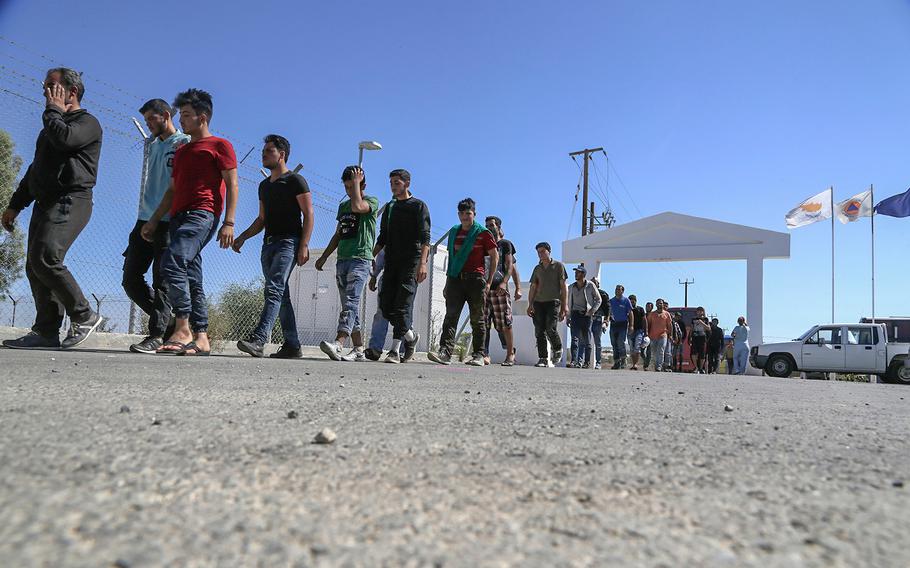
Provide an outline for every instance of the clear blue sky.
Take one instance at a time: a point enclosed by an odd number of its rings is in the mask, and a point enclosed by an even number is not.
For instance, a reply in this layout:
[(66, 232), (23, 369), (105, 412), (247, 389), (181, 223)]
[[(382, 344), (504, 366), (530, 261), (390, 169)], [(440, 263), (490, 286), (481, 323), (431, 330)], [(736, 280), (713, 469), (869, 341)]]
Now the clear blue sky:
[[(910, 116), (910, 3), (905, 1), (725, 2), (457, 2), (248, 3), (225, 11), (225, 3), (29, 2), (22, 0), (0, 3), (0, 34), (87, 73), (88, 90), (94, 77), (143, 98), (168, 97), (190, 86), (205, 88), (216, 98), (213, 128), (256, 145), (265, 132), (283, 132), (293, 143), (293, 159), (332, 179), (355, 158), (358, 139), (379, 139), (386, 149), (369, 154), (365, 163), (372, 192), (387, 197), (386, 172), (396, 166), (412, 170), (414, 193), (429, 202), (436, 227), (456, 223), (455, 202), (466, 195), (478, 200), (480, 214), (500, 214), (527, 276), (533, 265), (535, 241), (561, 242), (566, 236), (579, 171), (566, 153), (588, 146), (605, 146), (625, 189), (611, 170), (607, 193), (620, 224), (667, 210), (784, 231), (783, 214), (801, 200), (833, 184), (839, 200), (875, 184), (877, 200), (910, 187), (906, 132)], [(765, 263), (765, 338), (789, 337), (830, 316), (830, 227), (824, 223), (792, 231), (792, 259)], [(659, 265), (611, 265), (602, 272), (606, 285), (621, 281), (641, 298), (668, 297), (673, 304), (683, 303), (678, 278), (695, 277), (689, 302), (706, 305), (728, 327), (745, 309), (745, 262)], [(838, 229), (838, 320), (854, 321), (870, 312), (869, 222), (864, 220)], [(903, 292), (909, 220), (877, 217), (877, 315), (910, 314)], [(578, 236), (577, 210), (570, 231)], [(50, 22), (66, 22), (57, 33)]]

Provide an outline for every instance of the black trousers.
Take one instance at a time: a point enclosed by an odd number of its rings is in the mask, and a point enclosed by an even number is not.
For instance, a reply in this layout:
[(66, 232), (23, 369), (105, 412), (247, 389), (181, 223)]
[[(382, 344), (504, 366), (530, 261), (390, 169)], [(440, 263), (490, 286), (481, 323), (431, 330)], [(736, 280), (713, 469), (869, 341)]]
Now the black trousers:
[(446, 314), (444, 318), (440, 344), (441, 351), (452, 355), (455, 345), (458, 322), (465, 303), (468, 304), (470, 321), (472, 329), (472, 356), (483, 355), (483, 346), (486, 333), (486, 327), (484, 319), (485, 285), (485, 277), (480, 273), (464, 274), (457, 278), (447, 277), (444, 295), (446, 302)]
[(90, 306), (77, 282), (64, 263), (66, 254), (90, 219), (93, 205), (91, 192), (63, 195), (53, 202), (35, 203), (29, 225), (26, 262), (26, 274), (36, 306), (36, 318), (32, 330), (45, 337), (57, 337), (65, 315), (69, 315), (72, 322), (83, 323), (91, 318), (93, 314)]
[(559, 300), (541, 302), (537, 301), (534, 302), (534, 312), (533, 321), (535, 329), (536, 342), (539, 359), (548, 359), (547, 340), (555, 351), (562, 350), (562, 342), (557, 329), (559, 309), (561, 304)]
[[(169, 245), (168, 222), (158, 223), (153, 242), (145, 241), (141, 235), (141, 228), (146, 222), (139, 220), (129, 236), (128, 245), (123, 254), (124, 258), (122, 281), (122, 286), (129, 298), (144, 312), (149, 316), (149, 335), (155, 337), (163, 337), (170, 319), (171, 309), (167, 293), (167, 285), (160, 271), (160, 258)], [(147, 284), (145, 276), (151, 266), (152, 270), (152, 285)]]
[(387, 256), (381, 287), (379, 293), (379, 305), (383, 315), (393, 327), (393, 339), (400, 339), (411, 329), (413, 317), (413, 304), (417, 289), (416, 272), (420, 261), (419, 257), (409, 260), (402, 261), (397, 259), (392, 263)]

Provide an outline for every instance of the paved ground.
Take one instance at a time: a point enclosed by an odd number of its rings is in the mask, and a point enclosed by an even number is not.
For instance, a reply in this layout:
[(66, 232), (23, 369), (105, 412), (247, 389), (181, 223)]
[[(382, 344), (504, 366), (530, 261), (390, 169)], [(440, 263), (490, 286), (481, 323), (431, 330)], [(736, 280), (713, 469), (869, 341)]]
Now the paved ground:
[[(327, 360), (278, 361), (219, 355), (204, 359), (132, 355), (119, 351), (21, 352), (0, 349), (0, 556), (5, 566), (199, 566), (474, 565), (771, 566), (910, 566), (907, 526), (910, 521), (910, 455), (907, 387), (763, 378), (552, 369), (334, 363)], [(333, 445), (312, 445), (313, 435), (326, 426), (339, 436)]]

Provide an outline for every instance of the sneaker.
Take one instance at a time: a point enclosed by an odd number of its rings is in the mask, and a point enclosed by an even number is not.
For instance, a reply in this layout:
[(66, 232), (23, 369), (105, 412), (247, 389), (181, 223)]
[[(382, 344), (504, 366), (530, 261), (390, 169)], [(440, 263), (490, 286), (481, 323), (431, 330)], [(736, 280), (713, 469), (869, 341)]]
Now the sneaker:
[(236, 345), (239, 350), (259, 359), (264, 356), (264, 343), (251, 339), (247, 340), (239, 340)]
[(61, 343), (61, 348), (66, 349), (78, 346), (86, 340), (106, 319), (99, 314), (95, 313), (85, 323), (71, 323), (70, 329), (66, 337)]
[(630, 369), (630, 370), (635, 371), (639, 370), (638, 369), (636, 365), (633, 365)]
[(476, 366), (483, 367), (485, 364), (483, 355), (479, 354), (474, 354), (471, 359), (466, 362), (467, 365), (472, 366)]
[(159, 337), (148, 336), (140, 342), (130, 346), (129, 350), (134, 353), (149, 354), (154, 354), (163, 344), (163, 340)]
[(367, 361), (367, 359), (362, 348), (353, 348), (347, 355), (341, 356), (341, 360), (351, 362), (363, 362)]
[(568, 361), (566, 364), (566, 368), (573, 368), (575, 365), (575, 363), (571, 361)]
[(269, 355), (269, 358), (284, 359), (292, 359), (301, 358), (302, 356), (301, 347), (290, 347), (285, 344), (280, 347), (278, 351)]
[(49, 337), (43, 336), (31, 330), (27, 335), (16, 339), (8, 340), (4, 340), (2, 343), (4, 347), (15, 349), (51, 349), (55, 350), (61, 347), (59, 337)]
[(413, 357), (416, 350), (416, 346), (420, 339), (420, 335), (416, 332), (414, 332), (415, 337), (413, 341), (402, 340), (402, 342), (404, 345), (404, 352), (401, 358), (401, 362), (405, 362), (410, 361)]
[(551, 358), (551, 362), (552, 362), (554, 366), (559, 363), (559, 362), (562, 358), (562, 350), (558, 350), (554, 351)]
[(600, 363), (595, 363), (594, 369), (597, 370), (601, 370), (601, 368), (602, 368)]
[(382, 355), (382, 351), (377, 349), (371, 348), (367, 348), (364, 352), (364, 356), (371, 361), (378, 361)]
[(535, 367), (541, 367), (539, 368), (549, 367), (549, 363), (548, 359), (544, 358), (541, 358), (535, 365)]
[(616, 370), (620, 369), (621, 361), (617, 360), (618, 361), (615, 361), (611, 368), (612, 370)]
[(341, 345), (336, 342), (321, 341), (320, 345), (320, 349), (331, 359), (335, 361), (340, 361), (342, 354), (342, 349)]
[(384, 360), (385, 363), (400, 364), (401, 362), (401, 358), (398, 352), (393, 350), (389, 350)]
[(431, 361), (443, 365), (451, 365), (451, 355), (443, 351), (438, 352), (440, 353), (431, 352), (427, 354), (427, 358)]

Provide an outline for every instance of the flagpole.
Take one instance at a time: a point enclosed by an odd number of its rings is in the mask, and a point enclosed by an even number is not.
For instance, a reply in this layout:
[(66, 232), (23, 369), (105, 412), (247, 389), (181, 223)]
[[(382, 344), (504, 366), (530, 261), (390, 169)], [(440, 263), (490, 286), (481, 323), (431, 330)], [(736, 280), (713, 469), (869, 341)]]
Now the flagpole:
[(833, 189), (833, 185), (828, 189), (830, 190), (831, 218), (831, 319), (832, 325), (835, 321), (835, 223)]
[(873, 206), (871, 217), (871, 257), (872, 279), (872, 323), (875, 324), (875, 242), (874, 219), (875, 212), (874, 209), (874, 192), (873, 185), (870, 183), (870, 201)]

